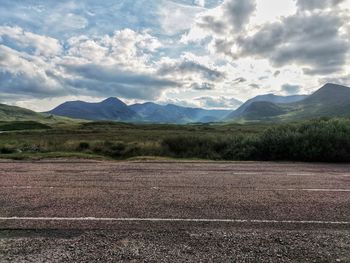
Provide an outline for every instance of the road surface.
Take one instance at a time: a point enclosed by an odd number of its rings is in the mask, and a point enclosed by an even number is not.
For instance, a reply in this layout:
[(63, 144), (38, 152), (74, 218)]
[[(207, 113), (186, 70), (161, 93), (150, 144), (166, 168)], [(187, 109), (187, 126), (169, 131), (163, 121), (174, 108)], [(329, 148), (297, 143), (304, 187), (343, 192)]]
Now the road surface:
[(213, 262), (350, 262), (350, 165), (342, 164), (267, 163), (249, 162), (111, 162), (68, 160), (26, 162), (0, 161), (0, 262)]

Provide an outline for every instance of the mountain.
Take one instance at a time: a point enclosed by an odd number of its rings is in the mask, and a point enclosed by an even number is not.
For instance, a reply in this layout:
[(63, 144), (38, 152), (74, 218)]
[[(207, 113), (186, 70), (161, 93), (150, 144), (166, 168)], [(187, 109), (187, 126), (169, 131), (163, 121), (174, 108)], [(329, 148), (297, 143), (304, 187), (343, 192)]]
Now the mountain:
[(307, 95), (298, 95), (284, 96), (280, 96), (272, 94), (268, 94), (264, 95), (260, 95), (248, 100), (243, 104), (236, 110), (234, 111), (229, 115), (227, 117), (228, 121), (236, 118), (243, 114), (246, 109), (252, 104), (255, 102), (269, 102), (277, 104), (284, 104), (296, 102), (300, 101), (308, 97)]
[(295, 108), (289, 113), (293, 119), (316, 118), (325, 116), (329, 117), (336, 116), (350, 116), (350, 88), (345, 86), (334, 84), (328, 83), (311, 95), (306, 99), (300, 102), (289, 105)]
[(262, 121), (266, 120), (271, 121), (288, 121), (309, 119), (323, 117), (333, 117), (337, 116), (342, 117), (346, 117), (350, 116), (350, 89), (349, 87), (328, 83), (312, 94), (304, 99), (299, 101), (288, 103), (280, 103), (264, 102), (266, 103), (253, 102), (241, 112), (237, 112), (237, 111), (230, 115), (231, 119), (229, 120), (238, 121)]
[(259, 119), (260, 120), (267, 120), (270, 118), (272, 118), (283, 114), (286, 113), (285, 109), (271, 102), (263, 101), (258, 101), (251, 103), (245, 110), (245, 111), (241, 113), (239, 117), (244, 119), (253, 120)]
[(232, 111), (226, 110), (207, 110), (199, 108), (195, 108), (183, 107), (171, 104), (165, 105), (160, 105), (155, 103), (149, 102), (141, 104), (128, 105), (116, 98), (110, 98), (98, 103), (91, 103), (80, 101), (65, 102), (48, 113), (56, 115), (89, 120), (108, 120), (117, 121), (138, 122), (161, 123), (169, 123), (182, 124), (196, 122), (212, 122), (221, 120)]
[(172, 104), (165, 105), (161, 105), (153, 103), (148, 102), (143, 104), (135, 104), (130, 106), (130, 108), (137, 112), (140, 117), (144, 120), (149, 122), (162, 123), (178, 123), (209, 122), (213, 122), (218, 121), (222, 119), (232, 111), (226, 110), (208, 110), (199, 108), (183, 107)]
[(137, 119), (138, 117), (137, 113), (128, 107), (125, 103), (120, 100), (116, 98), (110, 98), (98, 103), (92, 103), (80, 101), (75, 101), (65, 102), (49, 112), (51, 114), (73, 118), (83, 119), (90, 120), (106, 120), (125, 121), (129, 121)]

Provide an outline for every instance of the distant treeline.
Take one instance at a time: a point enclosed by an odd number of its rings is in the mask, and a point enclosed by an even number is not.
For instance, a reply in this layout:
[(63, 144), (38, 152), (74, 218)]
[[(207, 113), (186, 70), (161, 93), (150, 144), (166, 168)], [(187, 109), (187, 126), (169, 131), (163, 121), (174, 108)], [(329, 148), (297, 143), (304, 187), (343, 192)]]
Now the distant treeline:
[(328, 162), (350, 162), (350, 119), (340, 118), (324, 119), (285, 124), (274, 124), (263, 126), (258, 124), (215, 126), (167, 125), (147, 125), (143, 126), (118, 123), (89, 123), (78, 126), (40, 131), (31, 131), (15, 133), (0, 134), (0, 154), (5, 158), (57, 157), (64, 156), (92, 157), (99, 156), (115, 159), (126, 159), (141, 156), (155, 156), (194, 159), (225, 160), (229, 161), (238, 160), (285, 161)]

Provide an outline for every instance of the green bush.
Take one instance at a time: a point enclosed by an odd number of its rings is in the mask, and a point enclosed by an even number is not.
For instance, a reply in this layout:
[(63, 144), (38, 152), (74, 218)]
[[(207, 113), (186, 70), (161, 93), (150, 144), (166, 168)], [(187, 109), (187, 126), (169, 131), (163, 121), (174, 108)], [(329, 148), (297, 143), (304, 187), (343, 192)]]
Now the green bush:
[(259, 159), (268, 160), (284, 160), (307, 161), (336, 162), (345, 162), (350, 161), (350, 121), (345, 119), (333, 119), (329, 120), (321, 119), (320, 120), (310, 121), (299, 124), (294, 124), (284, 125), (269, 129), (261, 135), (259, 142), (257, 146), (259, 150)]
[(78, 150), (82, 151), (87, 150), (90, 148), (90, 144), (87, 142), (80, 142), (78, 146)]
[(216, 159), (220, 159), (220, 156), (218, 152), (221, 142), (217, 139), (213, 137), (207, 136), (200, 137), (196, 136), (172, 136), (174, 137), (165, 138), (162, 143), (162, 147), (173, 156), (183, 158), (193, 158)]
[(254, 136), (246, 135), (241, 135), (228, 137), (188, 136), (177, 136), (169, 137), (163, 140), (162, 145), (169, 153), (171, 156), (183, 158), (198, 158), (211, 159), (234, 160), (278, 160), (322, 162), (346, 162), (350, 161), (350, 120), (346, 119), (322, 119), (294, 124), (286, 124), (273, 127), (260, 134)]
[(0, 149), (0, 153), (3, 154), (11, 154), (16, 152), (16, 149), (12, 147), (8, 146), (2, 146)]

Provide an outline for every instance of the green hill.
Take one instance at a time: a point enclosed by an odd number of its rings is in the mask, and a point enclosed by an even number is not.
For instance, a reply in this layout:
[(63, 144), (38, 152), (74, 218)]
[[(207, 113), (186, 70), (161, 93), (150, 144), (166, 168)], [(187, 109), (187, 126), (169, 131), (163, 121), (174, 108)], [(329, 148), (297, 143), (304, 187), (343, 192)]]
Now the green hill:
[(68, 123), (74, 121), (68, 118), (56, 116), (50, 114), (38, 113), (30, 110), (15, 106), (11, 106), (3, 104), (0, 104), (0, 122), (23, 122), (32, 121), (41, 123), (45, 124)]
[(247, 109), (240, 115), (240, 119), (247, 120), (263, 120), (267, 121), (275, 118), (276, 117), (286, 113), (286, 110), (282, 107), (278, 105), (271, 102), (263, 101), (252, 102)]
[(342, 117), (346, 117), (350, 116), (350, 88), (344, 86), (333, 84), (326, 84), (320, 89), (304, 100), (300, 102), (290, 105), (294, 107), (294, 110), (289, 113), (288, 117), (294, 119), (307, 119), (321, 117), (331, 117), (335, 116)]
[(250, 121), (290, 121), (310, 119), (322, 117), (350, 117), (350, 89), (349, 87), (333, 84), (327, 84), (306, 98), (300, 101), (284, 104), (277, 104), (270, 102), (254, 102), (250, 105), (241, 113), (231, 120), (243, 122)]

